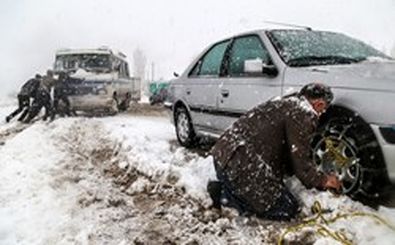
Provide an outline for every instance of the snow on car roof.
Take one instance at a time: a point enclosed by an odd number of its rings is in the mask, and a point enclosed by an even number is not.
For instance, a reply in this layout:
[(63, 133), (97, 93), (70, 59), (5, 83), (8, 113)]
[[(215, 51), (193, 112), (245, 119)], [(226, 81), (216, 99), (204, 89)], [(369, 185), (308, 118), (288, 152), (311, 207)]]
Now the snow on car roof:
[(266, 32), (267, 31), (286, 30), (287, 31), (297, 30), (304, 31), (319, 31), (321, 30), (316, 30), (314, 29), (308, 30), (304, 28), (299, 28), (281, 27), (278, 27), (274, 28), (266, 28), (254, 29), (242, 32), (235, 33), (230, 35), (226, 36), (215, 43), (218, 43), (238, 37), (243, 36), (245, 36), (257, 34), (262, 34)]
[(74, 54), (94, 53), (101, 54), (110, 54), (112, 53), (111, 50), (95, 49), (61, 49), (56, 52), (56, 55)]
[(124, 60), (126, 59), (126, 55), (120, 52), (115, 52), (108, 48), (97, 48), (95, 49), (61, 49), (56, 51), (56, 56), (61, 55), (83, 54), (109, 54), (113, 55), (122, 60)]

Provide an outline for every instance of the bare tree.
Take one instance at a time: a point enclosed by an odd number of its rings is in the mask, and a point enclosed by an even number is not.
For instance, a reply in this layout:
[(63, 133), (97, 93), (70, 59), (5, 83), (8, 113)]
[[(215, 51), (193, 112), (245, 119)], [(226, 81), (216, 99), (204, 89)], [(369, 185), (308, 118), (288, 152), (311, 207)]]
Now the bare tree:
[(147, 60), (145, 55), (143, 51), (139, 48), (136, 48), (133, 53), (133, 56), (134, 76), (141, 78), (142, 82), (144, 80), (145, 76), (145, 72)]
[(147, 61), (146, 57), (144, 53), (140, 48), (136, 48), (133, 53), (133, 68), (134, 66), (133, 72), (134, 76), (140, 78), (141, 80), (141, 89), (144, 94), (146, 94), (148, 90), (148, 85), (146, 79), (145, 80), (146, 74), (146, 65)]

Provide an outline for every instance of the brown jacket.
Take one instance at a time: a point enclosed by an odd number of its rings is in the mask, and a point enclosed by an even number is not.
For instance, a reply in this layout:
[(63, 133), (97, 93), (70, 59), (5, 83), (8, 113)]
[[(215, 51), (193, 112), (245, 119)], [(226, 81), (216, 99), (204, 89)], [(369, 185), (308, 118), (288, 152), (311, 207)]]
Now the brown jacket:
[(307, 188), (316, 187), (321, 189), (326, 177), (321, 173), (317, 172), (316, 167), (310, 159), (310, 139), (316, 128), (318, 121), (318, 117), (306, 99), (293, 96), (281, 100), (270, 101), (253, 108), (233, 124), (219, 139), (212, 149), (212, 153), (217, 170), (221, 171), (227, 176), (235, 194), (246, 201), (256, 210), (263, 212), (268, 210), (276, 201), (284, 187), (283, 178), (285, 173), (289, 170), (297, 176)]

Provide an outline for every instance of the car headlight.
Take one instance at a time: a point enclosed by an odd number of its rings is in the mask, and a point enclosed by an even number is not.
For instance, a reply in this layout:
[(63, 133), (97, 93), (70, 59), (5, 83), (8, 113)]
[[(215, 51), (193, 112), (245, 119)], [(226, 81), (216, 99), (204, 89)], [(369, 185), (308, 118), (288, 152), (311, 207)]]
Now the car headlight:
[(175, 87), (171, 85), (170, 85), (167, 90), (167, 94), (165, 100), (165, 101), (169, 103), (173, 103), (174, 101)]

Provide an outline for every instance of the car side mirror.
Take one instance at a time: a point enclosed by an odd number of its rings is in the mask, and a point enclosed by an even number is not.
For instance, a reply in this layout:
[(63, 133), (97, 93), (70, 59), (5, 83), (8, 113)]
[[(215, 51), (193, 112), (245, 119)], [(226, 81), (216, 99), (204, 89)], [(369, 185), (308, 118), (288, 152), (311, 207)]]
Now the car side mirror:
[(274, 77), (278, 75), (278, 71), (276, 67), (274, 65), (270, 64), (271, 65), (265, 64), (263, 64), (262, 69), (262, 73), (264, 74), (268, 74), (266, 75), (272, 76)]
[(258, 74), (262, 73), (263, 61), (260, 59), (252, 59), (250, 60), (245, 60), (244, 63), (244, 73), (251, 74)]
[(278, 72), (277, 68), (273, 65), (270, 65), (263, 63), (264, 62), (260, 59), (252, 59), (250, 60), (245, 60), (244, 63), (244, 73), (251, 74), (263, 74), (271, 76), (277, 76)]

